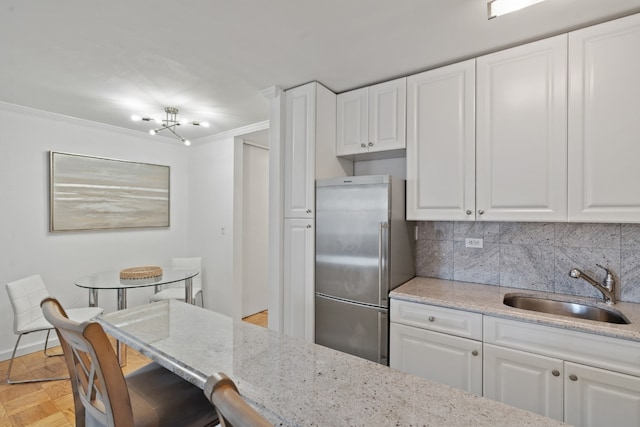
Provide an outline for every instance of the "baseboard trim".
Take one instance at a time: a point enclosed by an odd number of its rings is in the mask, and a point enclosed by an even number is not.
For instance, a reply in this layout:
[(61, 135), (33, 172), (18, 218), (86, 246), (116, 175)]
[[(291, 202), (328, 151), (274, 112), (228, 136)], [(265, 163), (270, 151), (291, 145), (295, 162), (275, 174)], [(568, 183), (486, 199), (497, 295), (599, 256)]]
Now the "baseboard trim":
[[(40, 351), (41, 353), (44, 349), (45, 339), (43, 338), (42, 340), (34, 343), (22, 345), (18, 348), (16, 352), (16, 357), (25, 355), (33, 353)], [(13, 346), (12, 348), (6, 350), (0, 351), (0, 361), (5, 361), (10, 359), (13, 350)], [(52, 333), (49, 340), (49, 348), (57, 346), (60, 344), (57, 336)], [(13, 343), (15, 346), (15, 341)]]

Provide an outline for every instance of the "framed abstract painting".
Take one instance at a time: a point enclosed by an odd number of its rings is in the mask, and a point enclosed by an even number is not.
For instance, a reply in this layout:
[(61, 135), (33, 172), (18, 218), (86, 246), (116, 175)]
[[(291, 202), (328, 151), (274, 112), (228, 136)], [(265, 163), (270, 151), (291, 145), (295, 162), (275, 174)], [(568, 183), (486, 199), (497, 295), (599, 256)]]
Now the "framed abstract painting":
[(50, 151), (50, 231), (63, 231), (156, 227), (170, 227), (170, 167), (161, 165), (120, 160)]

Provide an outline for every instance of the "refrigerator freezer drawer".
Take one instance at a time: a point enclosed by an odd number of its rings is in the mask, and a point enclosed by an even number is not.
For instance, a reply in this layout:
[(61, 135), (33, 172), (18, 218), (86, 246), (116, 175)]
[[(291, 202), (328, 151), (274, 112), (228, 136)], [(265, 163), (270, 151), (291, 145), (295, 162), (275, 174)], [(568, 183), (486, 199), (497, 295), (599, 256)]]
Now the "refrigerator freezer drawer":
[(327, 347), (383, 364), (388, 365), (388, 309), (357, 304), (316, 295), (315, 316), (315, 333), (316, 343)]

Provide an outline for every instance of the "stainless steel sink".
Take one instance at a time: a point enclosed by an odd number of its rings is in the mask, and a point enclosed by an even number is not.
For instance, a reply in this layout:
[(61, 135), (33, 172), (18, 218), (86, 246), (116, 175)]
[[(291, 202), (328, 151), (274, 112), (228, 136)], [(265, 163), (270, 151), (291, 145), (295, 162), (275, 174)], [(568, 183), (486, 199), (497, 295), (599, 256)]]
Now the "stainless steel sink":
[(629, 324), (630, 322), (622, 313), (614, 309), (579, 303), (559, 300), (555, 300), (537, 296), (517, 294), (506, 294), (503, 301), (503, 304), (516, 308), (545, 313), (565, 316), (618, 324)]

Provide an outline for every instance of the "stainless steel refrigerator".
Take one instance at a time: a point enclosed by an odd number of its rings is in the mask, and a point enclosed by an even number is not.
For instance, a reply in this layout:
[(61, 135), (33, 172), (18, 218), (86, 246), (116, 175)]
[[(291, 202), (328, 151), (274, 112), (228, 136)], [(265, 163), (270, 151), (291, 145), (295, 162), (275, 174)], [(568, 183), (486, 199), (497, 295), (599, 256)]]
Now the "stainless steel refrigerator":
[(405, 181), (388, 175), (375, 175), (316, 180), (316, 201), (315, 330), (316, 343), (377, 362), (388, 365), (388, 325), (389, 291), (415, 276), (414, 263), (414, 223), (405, 221)]

